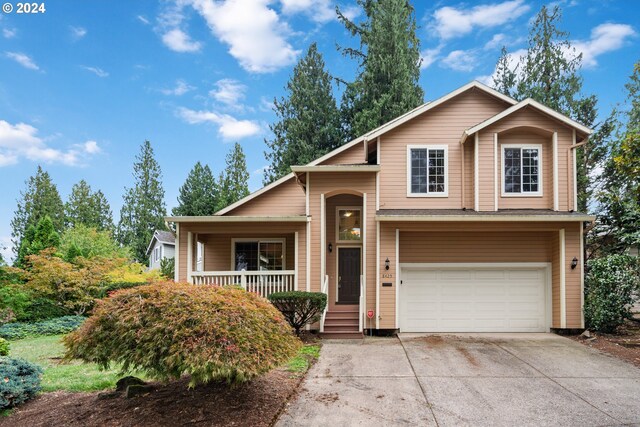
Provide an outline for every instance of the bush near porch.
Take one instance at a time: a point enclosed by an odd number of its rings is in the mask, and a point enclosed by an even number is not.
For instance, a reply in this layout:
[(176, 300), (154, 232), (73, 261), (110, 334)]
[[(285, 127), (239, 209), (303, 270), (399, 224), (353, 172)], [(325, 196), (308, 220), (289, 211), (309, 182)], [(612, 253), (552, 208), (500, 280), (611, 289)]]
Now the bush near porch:
[(289, 291), (291, 292), (279, 292), (268, 295), (268, 299), (276, 308), (282, 312), (286, 319), (294, 330), (297, 336), (300, 336), (301, 329), (306, 325), (318, 321), (327, 304), (327, 295), (323, 293), (319, 292)]
[(176, 379), (185, 374), (191, 375), (190, 385), (212, 381), (244, 382), (283, 364), (293, 357), (302, 343), (293, 335), (282, 314), (265, 299), (255, 294), (239, 290), (213, 286), (198, 286), (186, 283), (157, 283), (116, 292), (106, 299), (99, 301), (92, 315), (81, 328), (65, 337), (68, 359), (77, 358), (107, 368), (113, 363), (121, 365), (123, 373), (135, 369), (161, 380)]

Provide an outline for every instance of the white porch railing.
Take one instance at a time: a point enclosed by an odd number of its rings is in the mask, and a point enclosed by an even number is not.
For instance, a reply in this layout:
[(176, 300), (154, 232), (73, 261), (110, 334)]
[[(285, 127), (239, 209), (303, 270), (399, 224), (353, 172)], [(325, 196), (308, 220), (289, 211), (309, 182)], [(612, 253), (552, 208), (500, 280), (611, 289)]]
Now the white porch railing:
[(326, 316), (328, 309), (329, 303), (328, 299), (329, 297), (328, 292), (329, 276), (325, 274), (325, 278), (321, 286), (321, 293), (323, 293), (328, 296), (327, 297), (327, 303), (325, 307), (321, 316), (320, 323), (320, 332), (324, 332), (324, 325)]
[(360, 275), (360, 279), (359, 308), (359, 332), (363, 332), (363, 328), (364, 306), (364, 302), (363, 281), (363, 275)]
[(284, 270), (282, 271), (215, 271), (193, 272), (190, 279), (191, 283), (198, 285), (216, 285), (220, 286), (231, 285), (238, 285), (249, 292), (254, 292), (259, 294), (264, 297), (272, 293), (278, 292), (293, 291), (295, 282), (295, 270)]

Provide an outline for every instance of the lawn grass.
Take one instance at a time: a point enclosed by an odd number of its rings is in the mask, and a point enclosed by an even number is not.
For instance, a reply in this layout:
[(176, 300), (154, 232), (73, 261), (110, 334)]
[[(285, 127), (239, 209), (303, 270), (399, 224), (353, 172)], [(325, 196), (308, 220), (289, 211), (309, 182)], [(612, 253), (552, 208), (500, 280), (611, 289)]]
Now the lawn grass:
[[(82, 362), (77, 360), (68, 363), (61, 360), (65, 350), (62, 340), (63, 335), (53, 335), (10, 341), (10, 356), (24, 359), (37, 364), (43, 368), (42, 389), (46, 392), (61, 390), (76, 392), (87, 392), (114, 388), (117, 380), (122, 377), (117, 368), (104, 371), (99, 370), (96, 364)], [(133, 374), (140, 377), (140, 374)]]
[(311, 344), (313, 345), (306, 345), (302, 347), (298, 354), (287, 363), (287, 370), (291, 372), (298, 373), (303, 373), (307, 371), (312, 363), (319, 357), (320, 351), (320, 345)]

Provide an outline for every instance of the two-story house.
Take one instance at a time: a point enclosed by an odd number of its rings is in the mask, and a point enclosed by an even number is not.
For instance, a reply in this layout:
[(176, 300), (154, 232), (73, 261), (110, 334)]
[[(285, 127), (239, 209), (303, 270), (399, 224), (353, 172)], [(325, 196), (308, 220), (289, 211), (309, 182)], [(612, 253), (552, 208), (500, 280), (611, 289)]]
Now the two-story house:
[[(534, 332), (583, 327), (583, 226), (594, 218), (576, 211), (576, 148), (586, 143), (590, 129), (530, 99), (518, 102), (474, 81), (430, 103), (426, 103), (306, 165), (293, 166), (291, 173), (210, 217), (168, 217), (176, 226), (176, 280), (205, 284), (240, 284), (250, 291), (265, 293), (294, 289), (327, 293), (330, 303), (317, 328), (334, 336), (351, 336), (366, 329), (395, 330), (406, 332)], [(203, 271), (195, 272), (197, 243), (204, 245)]]

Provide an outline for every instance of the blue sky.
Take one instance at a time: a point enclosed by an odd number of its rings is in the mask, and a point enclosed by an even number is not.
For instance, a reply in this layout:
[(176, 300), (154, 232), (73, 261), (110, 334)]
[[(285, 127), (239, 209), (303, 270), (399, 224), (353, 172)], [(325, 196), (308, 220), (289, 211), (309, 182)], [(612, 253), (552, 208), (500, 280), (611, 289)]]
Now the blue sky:
[[(124, 187), (131, 185), (132, 161), (142, 141), (150, 139), (163, 172), (168, 210), (175, 206), (178, 189), (196, 160), (208, 163), (217, 175), (224, 165), (224, 157), (234, 141), (240, 142), (247, 153), (251, 191), (260, 187), (265, 165), (263, 139), (269, 136), (268, 124), (275, 119), (270, 107), (274, 97), (279, 97), (296, 61), (309, 44), (316, 40), (332, 75), (349, 80), (355, 73), (355, 64), (338, 53), (335, 45), (356, 45), (336, 19), (333, 0), (169, 0), (165, 1), (45, 0), (46, 13), (26, 15), (0, 13), (0, 181), (2, 185), (0, 204), (0, 244), (9, 244), (10, 223), (20, 191), (39, 163), (49, 171), (65, 200), (73, 184), (83, 178), (107, 195), (118, 221)], [(489, 80), (502, 45), (518, 55), (526, 45), (527, 25), (544, 2), (519, 0), (414, 2), (423, 56), (421, 83), (430, 101), (474, 79)], [(567, 0), (557, 2), (564, 10), (563, 26), (584, 58), (584, 89), (599, 96), (601, 113), (606, 115), (614, 104), (623, 100), (623, 86), (639, 56), (640, 2)], [(338, 0), (343, 12), (357, 20), (362, 17), (353, 0)]]

